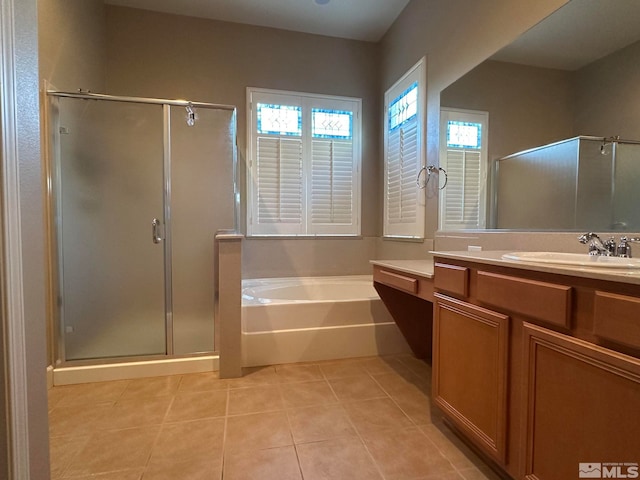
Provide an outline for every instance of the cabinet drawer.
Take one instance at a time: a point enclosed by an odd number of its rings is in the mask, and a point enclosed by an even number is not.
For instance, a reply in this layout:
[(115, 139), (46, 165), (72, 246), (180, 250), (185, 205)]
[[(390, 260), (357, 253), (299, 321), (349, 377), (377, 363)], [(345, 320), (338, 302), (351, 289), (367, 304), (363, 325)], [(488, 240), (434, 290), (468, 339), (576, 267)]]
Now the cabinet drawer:
[(434, 268), (434, 285), (436, 289), (466, 297), (468, 296), (469, 272), (468, 268), (452, 265), (440, 263), (435, 263)]
[(483, 302), (547, 322), (551, 324), (565, 328), (570, 328), (571, 287), (536, 281), (481, 271), (479, 271), (477, 278), (477, 299)]
[(374, 273), (374, 281), (384, 284), (415, 295), (418, 293), (418, 287), (419, 283), (417, 279), (407, 275), (394, 272), (382, 269), (376, 269)]
[(594, 305), (594, 333), (601, 338), (640, 349), (640, 298), (608, 293), (604, 292), (596, 291)]

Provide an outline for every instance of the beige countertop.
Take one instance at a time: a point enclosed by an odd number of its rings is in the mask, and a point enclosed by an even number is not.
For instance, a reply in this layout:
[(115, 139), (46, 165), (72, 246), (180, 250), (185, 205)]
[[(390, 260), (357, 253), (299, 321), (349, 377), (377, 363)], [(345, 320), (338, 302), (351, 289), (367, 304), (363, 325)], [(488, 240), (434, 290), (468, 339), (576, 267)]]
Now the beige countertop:
[(512, 250), (508, 251), (437, 251), (429, 252), (436, 257), (455, 260), (460, 260), (493, 265), (510, 267), (528, 270), (601, 280), (619, 282), (640, 285), (640, 269), (614, 268), (594, 268), (565, 265), (556, 265), (545, 263), (541, 263), (503, 259), (501, 255), (515, 252)]
[(429, 259), (409, 260), (370, 260), (371, 264), (392, 269), (406, 273), (421, 276), (427, 278), (433, 278), (434, 271), (433, 264), (433, 258), (427, 258)]

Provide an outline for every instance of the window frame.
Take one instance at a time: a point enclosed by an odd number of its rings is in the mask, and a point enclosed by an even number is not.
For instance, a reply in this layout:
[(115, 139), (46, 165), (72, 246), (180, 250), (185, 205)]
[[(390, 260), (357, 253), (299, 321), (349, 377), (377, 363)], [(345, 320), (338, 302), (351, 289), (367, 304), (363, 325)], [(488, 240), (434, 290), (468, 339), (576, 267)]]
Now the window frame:
[[(267, 238), (272, 237), (306, 238), (325, 237), (361, 237), (362, 151), (362, 99), (359, 98), (249, 87), (247, 91), (247, 152), (246, 163), (247, 207), (246, 226), (247, 237)], [(302, 143), (301, 187), (302, 191), (301, 223), (288, 225), (276, 222), (270, 226), (258, 224), (257, 185), (257, 140), (260, 135), (257, 130), (257, 103), (267, 103), (283, 105), (298, 106), (302, 107), (302, 136), (275, 136), (271, 138), (299, 138)], [(313, 141), (345, 141), (341, 138), (313, 137), (312, 113), (313, 109), (321, 109), (352, 112), (352, 129), (353, 169), (351, 193), (352, 197), (351, 223), (312, 223), (312, 179)]]
[[(383, 162), (384, 166), (383, 181), (383, 238), (422, 241), (425, 237), (426, 211), (426, 199), (425, 190), (418, 187), (417, 181), (420, 171), (426, 164), (426, 137), (425, 133), (426, 119), (426, 57), (423, 57), (385, 92), (384, 99), (383, 132), (384, 137), (383, 150)], [(388, 197), (389, 173), (389, 146), (390, 136), (393, 131), (405, 124), (407, 120), (400, 122), (395, 128), (390, 128), (389, 115), (390, 108), (401, 95), (407, 92), (414, 83), (417, 83), (416, 140), (416, 167), (414, 181), (410, 184), (415, 186), (416, 191), (415, 218), (412, 223), (391, 223), (389, 216), (389, 201)]]

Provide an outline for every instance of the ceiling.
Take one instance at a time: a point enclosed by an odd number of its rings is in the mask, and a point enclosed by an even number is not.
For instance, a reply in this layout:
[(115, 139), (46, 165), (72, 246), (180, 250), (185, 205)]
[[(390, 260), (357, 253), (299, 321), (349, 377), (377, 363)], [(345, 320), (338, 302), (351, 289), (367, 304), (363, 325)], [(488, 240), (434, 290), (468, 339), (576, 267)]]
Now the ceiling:
[(640, 0), (572, 0), (560, 9), (523, 34), (511, 44), (494, 55), (491, 59), (535, 66), (573, 71), (640, 40)]
[(103, 0), (108, 4), (124, 6), (148, 10), (275, 28), (322, 35), (375, 42), (379, 41), (410, 0), (328, 0), (293, 0)]

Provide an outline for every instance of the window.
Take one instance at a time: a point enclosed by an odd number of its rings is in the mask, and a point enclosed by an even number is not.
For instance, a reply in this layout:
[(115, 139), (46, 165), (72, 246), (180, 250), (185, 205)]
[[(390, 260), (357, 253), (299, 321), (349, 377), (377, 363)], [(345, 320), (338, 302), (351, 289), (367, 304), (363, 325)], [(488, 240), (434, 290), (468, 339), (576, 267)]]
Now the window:
[(488, 113), (475, 111), (446, 109), (441, 109), (441, 118), (440, 165), (447, 170), (448, 180), (446, 188), (442, 190), (440, 200), (440, 230), (452, 230), (486, 228), (486, 212), (487, 150), (487, 141)]
[(360, 234), (360, 173), (361, 169), (360, 122), (361, 99), (324, 96), (249, 88), (248, 93), (248, 225), (247, 232), (249, 236), (336, 236)]
[(424, 239), (425, 208), (423, 191), (418, 188), (417, 179), (420, 169), (424, 164), (424, 147), (423, 136), (424, 118), (425, 60), (424, 58), (408, 72), (385, 93), (384, 150), (384, 237)]

